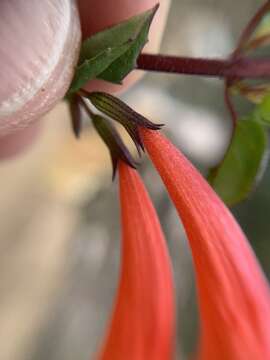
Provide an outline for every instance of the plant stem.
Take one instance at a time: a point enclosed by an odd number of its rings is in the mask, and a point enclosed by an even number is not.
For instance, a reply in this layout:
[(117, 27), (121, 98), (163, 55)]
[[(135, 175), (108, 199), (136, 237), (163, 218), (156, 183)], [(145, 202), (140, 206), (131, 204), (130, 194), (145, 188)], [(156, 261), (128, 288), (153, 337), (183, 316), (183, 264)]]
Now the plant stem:
[(206, 59), (196, 58), (182, 57), (161, 55), (147, 54), (141, 54), (138, 59), (137, 64), (137, 68), (142, 70), (163, 72), (172, 73), (195, 75), (214, 76), (218, 76), (222, 77), (225, 69), (227, 65), (227, 60)]
[(270, 77), (270, 59), (253, 59), (249, 58), (227, 59), (208, 59), (159, 55), (149, 54), (141, 54), (138, 59), (137, 65), (137, 69), (152, 71), (181, 74), (214, 77), (228, 78), (232, 79), (237, 78), (261, 78)]
[(232, 100), (230, 96), (229, 90), (229, 86), (228, 81), (225, 81), (224, 88), (224, 98), (225, 104), (227, 107), (232, 120), (233, 129), (234, 131), (237, 124), (237, 119), (238, 117), (233, 104)]

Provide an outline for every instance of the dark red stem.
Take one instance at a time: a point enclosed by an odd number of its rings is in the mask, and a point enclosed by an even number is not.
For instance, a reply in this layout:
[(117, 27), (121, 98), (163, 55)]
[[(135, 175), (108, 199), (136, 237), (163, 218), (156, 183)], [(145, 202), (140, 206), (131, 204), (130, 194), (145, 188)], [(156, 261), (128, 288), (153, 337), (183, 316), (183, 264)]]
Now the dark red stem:
[(172, 56), (161, 55), (145, 54), (141, 54), (138, 59), (137, 64), (138, 69), (163, 72), (183, 74), (197, 75), (212, 76), (218, 76), (222, 77), (225, 69), (227, 65), (227, 60), (206, 59), (196, 58), (192, 58)]
[(213, 77), (228, 78), (232, 79), (237, 78), (261, 78), (270, 77), (270, 59), (254, 59), (248, 58), (228, 59), (224, 60), (220, 59), (206, 59), (160, 55), (148, 54), (141, 54), (138, 59), (137, 64), (137, 69), (161, 72), (204, 76)]

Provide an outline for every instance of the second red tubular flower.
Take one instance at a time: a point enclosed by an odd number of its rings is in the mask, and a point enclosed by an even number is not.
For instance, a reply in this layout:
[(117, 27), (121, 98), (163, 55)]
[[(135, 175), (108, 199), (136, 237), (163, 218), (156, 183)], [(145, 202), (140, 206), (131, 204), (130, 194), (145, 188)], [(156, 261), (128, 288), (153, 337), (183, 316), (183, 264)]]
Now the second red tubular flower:
[(120, 161), (119, 168), (120, 191), (122, 230), (122, 259), (120, 280), (116, 302), (109, 331), (99, 359), (104, 360), (169, 360), (173, 358), (174, 346), (174, 294), (171, 265), (165, 241), (157, 216), (150, 199), (139, 176), (135, 170)]
[(142, 129), (141, 133), (145, 146), (167, 189), (178, 211), (186, 231), (192, 251), (195, 266), (201, 322), (201, 340), (198, 354), (200, 359), (207, 360), (257, 360), (270, 359), (270, 297), (269, 288), (253, 252), (240, 228), (232, 215), (205, 180), (186, 158), (160, 133)]

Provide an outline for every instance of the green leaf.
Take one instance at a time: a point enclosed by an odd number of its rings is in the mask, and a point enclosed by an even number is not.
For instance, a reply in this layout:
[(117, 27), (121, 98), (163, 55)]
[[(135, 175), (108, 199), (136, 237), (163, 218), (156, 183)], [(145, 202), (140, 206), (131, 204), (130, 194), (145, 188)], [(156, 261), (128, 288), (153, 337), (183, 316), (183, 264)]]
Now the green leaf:
[(159, 6), (156, 6), (142, 15), (141, 14), (139, 20), (137, 17), (136, 22), (140, 21), (140, 26), (137, 27), (137, 31), (134, 34), (128, 50), (121, 56), (117, 59), (102, 73), (98, 77), (101, 79), (111, 82), (119, 84), (128, 74), (131, 71), (136, 67), (136, 61), (138, 56), (148, 40), (148, 34), (151, 23), (154, 16)]
[(158, 6), (155, 7), (118, 24), (102, 31), (92, 36), (84, 41), (82, 45), (80, 56), (80, 64), (86, 60), (94, 57), (105, 50), (112, 47), (117, 47), (122, 45), (130, 41), (135, 41), (139, 35), (146, 24), (150, 25), (154, 15), (157, 10)]
[(69, 94), (77, 92), (78, 90), (90, 80), (96, 78), (98, 74), (102, 73), (113, 61), (126, 52), (129, 47), (129, 43), (127, 43), (120, 46), (106, 49), (88, 60), (85, 60), (82, 64), (77, 67), (72, 83), (69, 90)]
[(116, 83), (121, 83), (122, 79), (136, 66), (136, 59), (147, 41), (148, 32), (153, 18), (158, 6), (155, 7), (139, 15), (133, 17), (115, 26), (111, 27), (92, 36), (83, 42), (81, 50), (79, 64), (75, 71), (75, 75), (70, 88), (69, 93), (73, 93), (79, 90), (85, 83), (94, 78), (99, 78)]
[(254, 111), (253, 115), (254, 119), (255, 119), (262, 122), (267, 125), (270, 125), (270, 94), (268, 93), (263, 99), (260, 104), (257, 105)]
[(246, 198), (249, 193), (253, 188), (265, 168), (267, 151), (267, 135), (262, 125), (254, 120), (249, 119), (247, 120), (243, 120), (238, 122), (231, 144), (223, 161), (217, 168), (211, 170), (208, 179), (210, 183), (227, 205), (233, 205)]

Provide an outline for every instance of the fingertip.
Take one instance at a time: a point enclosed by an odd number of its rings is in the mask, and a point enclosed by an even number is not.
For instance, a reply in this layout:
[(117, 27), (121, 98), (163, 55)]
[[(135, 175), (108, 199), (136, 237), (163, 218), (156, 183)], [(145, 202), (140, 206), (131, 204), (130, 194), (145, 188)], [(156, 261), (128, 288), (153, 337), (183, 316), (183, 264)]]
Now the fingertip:
[(0, 138), (7, 135), (28, 125), (35, 121), (52, 108), (65, 94), (69, 86), (74, 73), (74, 68), (78, 58), (81, 36), (78, 11), (75, 0), (45, 0), (41, 1), (33, 0), (14, 0), (0, 1), (0, 12), (1, 16), (0, 29), (0, 62), (1, 74), (0, 97)]
[(0, 161), (9, 160), (16, 157), (20, 154), (23, 154), (31, 148), (35, 141), (39, 138), (42, 126), (39, 120), (28, 127), (24, 129), (18, 130), (16, 132), (12, 133), (0, 138)]
[(98, 1), (94, 0), (79, 0), (78, 4), (80, 15), (83, 38), (89, 37), (95, 33), (120, 22), (144, 11), (152, 7), (159, 2), (156, 0), (111, 0), (102, 0)]
[(142, 74), (133, 71), (124, 79), (122, 84), (113, 84), (109, 82), (97, 79), (93, 80), (89, 82), (84, 86), (85, 90), (90, 91), (88, 92), (95, 91), (100, 91), (110, 93), (120, 93), (134, 84), (142, 75)]

